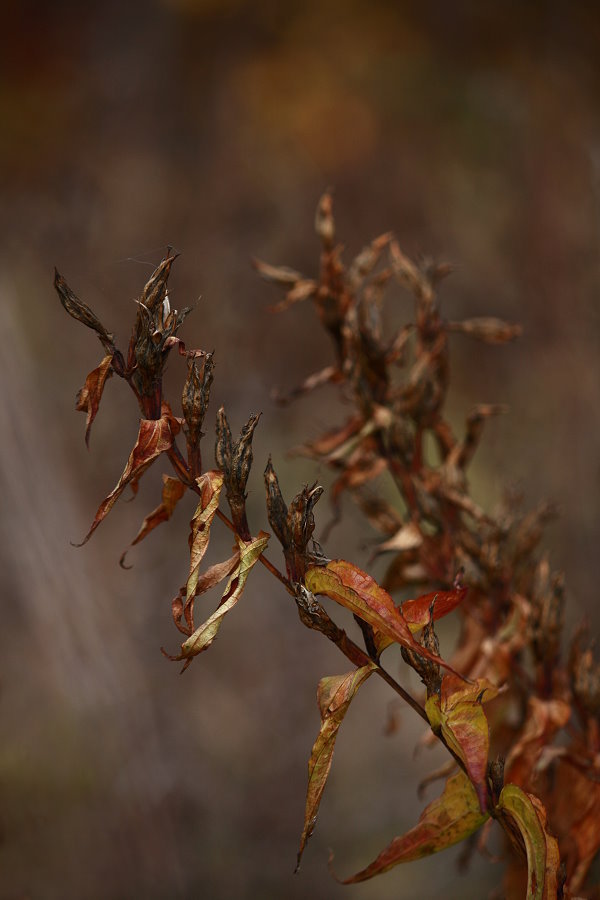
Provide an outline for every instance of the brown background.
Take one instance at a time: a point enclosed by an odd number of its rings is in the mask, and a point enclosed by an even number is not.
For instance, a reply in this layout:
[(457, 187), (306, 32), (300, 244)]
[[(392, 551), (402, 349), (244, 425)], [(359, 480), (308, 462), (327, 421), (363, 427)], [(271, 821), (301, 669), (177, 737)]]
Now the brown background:
[[(274, 319), (266, 310), (275, 295), (249, 269), (252, 254), (314, 274), (319, 250), (311, 229), (316, 200), (327, 185), (334, 185), (339, 232), (351, 254), (377, 233), (393, 228), (407, 254), (428, 253), (458, 266), (442, 291), (447, 316), (497, 315), (524, 323), (521, 342), (491, 350), (458, 337), (454, 340), (451, 417), (458, 427), (473, 401), (508, 402), (512, 414), (490, 424), (473, 472), (473, 493), (487, 506), (498, 500), (504, 483), (521, 485), (530, 506), (547, 497), (562, 506), (562, 519), (547, 532), (553, 567), (567, 570), (570, 625), (585, 613), (597, 628), (599, 377), (598, 250), (600, 202), (600, 20), (592, 4), (526, 3), (241, 2), (108, 0), (102, 3), (3, 3), (0, 158), (3, 196), (0, 284), (2, 642), (0, 688), (0, 898), (378, 898), (421, 897), (480, 898), (499, 882), (499, 867), (477, 859), (467, 879), (455, 872), (453, 850), (356, 888), (337, 888), (326, 871), (328, 846), (342, 874), (360, 867), (417, 818), (416, 779), (444, 758), (429, 751), (411, 759), (420, 725), (406, 712), (394, 737), (382, 735), (390, 698), (384, 686), (368, 683), (345, 722), (318, 825), (299, 876), (292, 875), (303, 810), (306, 762), (318, 725), (314, 693), (319, 677), (346, 670), (335, 650), (300, 626), (285, 594), (261, 572), (254, 573), (243, 601), (226, 622), (218, 641), (181, 679), (158, 647), (178, 648), (168, 607), (186, 572), (188, 501), (169, 524), (130, 554), (133, 572), (119, 570), (118, 557), (159, 495), (160, 467), (147, 476), (135, 503), (119, 505), (88, 546), (76, 551), (68, 543), (83, 536), (97, 504), (118, 478), (137, 429), (133, 399), (115, 378), (108, 385), (88, 454), (83, 443), (84, 417), (73, 412), (73, 396), (100, 356), (96, 339), (63, 314), (50, 284), (54, 264), (124, 344), (137, 295), (168, 242), (183, 252), (172, 275), (172, 301), (180, 308), (203, 296), (184, 330), (191, 345), (215, 350), (216, 372), (209, 423), (223, 401), (235, 428), (260, 409), (250, 510), (254, 531), (265, 525), (261, 472), (271, 451), (288, 495), (320, 474), (306, 461), (285, 459), (285, 450), (346, 414), (331, 391), (280, 411), (268, 400), (271, 386), (289, 387), (330, 358), (309, 306)], [(347, 503), (345, 525), (333, 534), (325, 550), (366, 565), (372, 533)], [(411, 311), (407, 297), (395, 296), (391, 318), (399, 321)], [(171, 361), (168, 383), (177, 386), (184, 364)], [(212, 558), (228, 551), (229, 537), (219, 532)]]

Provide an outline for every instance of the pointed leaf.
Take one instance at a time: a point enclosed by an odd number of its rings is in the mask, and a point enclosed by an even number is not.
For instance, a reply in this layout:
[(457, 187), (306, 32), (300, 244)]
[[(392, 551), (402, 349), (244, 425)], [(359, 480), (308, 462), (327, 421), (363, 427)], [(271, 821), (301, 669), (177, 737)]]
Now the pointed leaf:
[(436, 734), (440, 732), (448, 745), (462, 760), (475, 787), (482, 811), (487, 808), (487, 767), (489, 747), (489, 729), (487, 719), (482, 707), (482, 702), (493, 699), (499, 692), (486, 678), (479, 678), (475, 684), (468, 684), (449, 673), (442, 679), (441, 696), (433, 695), (426, 701), (425, 709), (432, 728)]
[(226, 577), (229, 576), (239, 563), (239, 550), (236, 550), (232, 557), (222, 562), (214, 564), (199, 576), (194, 594), (186, 603), (183, 611), (187, 624), (188, 630), (187, 632), (190, 636), (194, 630), (194, 621), (193, 617), (194, 601), (197, 597), (206, 592), (219, 583)]
[(84, 385), (78, 393), (76, 403), (76, 410), (88, 413), (87, 414), (85, 438), (86, 444), (89, 448), (89, 438), (92, 424), (96, 416), (99, 406), (106, 381), (112, 374), (111, 364), (113, 359), (113, 354), (106, 355), (97, 368), (88, 374)]
[(411, 632), (418, 631), (430, 622), (431, 618), (435, 621), (451, 613), (465, 598), (467, 591), (467, 587), (456, 587), (449, 591), (436, 591), (428, 593), (416, 599), (405, 601), (401, 606), (401, 610)]
[(496, 810), (500, 813), (500, 819), (510, 837), (519, 844), (519, 839), (525, 847), (528, 869), (527, 900), (550, 900), (557, 896), (558, 869), (560, 862), (558, 844), (555, 838), (546, 831), (546, 810), (537, 797), (527, 793), (515, 784), (506, 784), (502, 790)]
[(499, 319), (491, 317), (476, 317), (459, 322), (449, 322), (446, 328), (450, 331), (462, 333), (491, 344), (499, 344), (514, 340), (522, 334), (522, 326), (505, 322)]
[(333, 560), (326, 566), (311, 567), (306, 573), (305, 580), (306, 587), (314, 594), (324, 594), (349, 610), (378, 630), (383, 636), (412, 650), (452, 671), (451, 667), (439, 657), (416, 642), (401, 612), (396, 606), (391, 596), (366, 573), (347, 561), (341, 560)]
[(176, 656), (171, 656), (163, 649), (162, 653), (170, 659), (177, 661), (185, 660), (182, 672), (188, 667), (193, 658), (207, 649), (215, 640), (225, 615), (236, 605), (242, 594), (250, 571), (255, 564), (266, 547), (270, 536), (264, 532), (260, 532), (258, 537), (247, 543), (238, 538), (238, 543), (240, 554), (238, 565), (229, 580), (217, 609), (209, 619), (205, 622), (182, 644), (180, 653)]
[(461, 771), (447, 781), (443, 794), (427, 806), (421, 815), (418, 824), (403, 836), (395, 838), (370, 865), (353, 876), (340, 882), (344, 884), (358, 883), (386, 872), (398, 864), (412, 861), (428, 856), (452, 846), (473, 834), (489, 818), (488, 814), (481, 812), (475, 790), (465, 774)]
[(200, 499), (191, 523), (190, 548), (190, 569), (186, 586), (186, 606), (196, 594), (199, 576), (199, 570), (210, 539), (210, 528), (218, 507), (220, 494), (223, 484), (223, 474), (217, 471), (209, 471), (198, 478), (196, 482), (200, 490)]
[[(139, 531), (135, 538), (131, 543), (131, 547), (142, 541), (145, 537), (161, 523), (169, 520), (178, 502), (185, 492), (185, 485), (178, 478), (165, 475), (163, 477), (162, 502), (145, 518)], [(124, 562), (127, 551), (125, 551), (121, 558), (120, 563), (124, 568)]]
[(128, 484), (136, 485), (142, 475), (153, 462), (164, 452), (168, 451), (172, 447), (174, 438), (180, 428), (179, 422), (173, 417), (169, 409), (165, 406), (162, 418), (154, 420), (141, 419), (137, 441), (130, 455), (125, 469), (113, 491), (107, 496), (98, 509), (91, 527), (86, 536), (79, 546), (85, 544), (116, 502)]
[(319, 807), (331, 766), (337, 733), (352, 700), (359, 688), (376, 668), (374, 664), (369, 664), (344, 675), (323, 678), (318, 684), (317, 695), (321, 718), (321, 729), (312, 749), (308, 765), (308, 784), (304, 823), (297, 860), (297, 872), (307, 842), (313, 832)]

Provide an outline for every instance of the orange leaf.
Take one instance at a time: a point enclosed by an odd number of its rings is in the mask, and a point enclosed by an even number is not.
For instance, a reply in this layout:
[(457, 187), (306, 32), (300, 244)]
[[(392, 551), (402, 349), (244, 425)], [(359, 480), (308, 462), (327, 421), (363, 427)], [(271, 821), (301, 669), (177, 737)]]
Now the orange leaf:
[(113, 355), (109, 354), (103, 358), (98, 367), (88, 374), (84, 385), (77, 394), (76, 407), (77, 411), (87, 412), (85, 439), (86, 444), (89, 448), (89, 438), (92, 424), (96, 416), (99, 406), (106, 381), (112, 374), (112, 370), (111, 366)]
[(465, 598), (467, 591), (467, 587), (457, 587), (449, 591), (436, 591), (428, 593), (416, 599), (405, 601), (401, 606), (402, 614), (412, 632), (419, 630), (429, 623), (430, 619), (437, 620), (451, 613)]
[(480, 810), (476, 792), (466, 775), (462, 771), (447, 780), (443, 794), (427, 806), (421, 815), (418, 824), (403, 836), (395, 838), (370, 865), (353, 876), (340, 882), (344, 884), (357, 883), (381, 874), (399, 864), (416, 860), (428, 856), (452, 846), (471, 835), (488, 819), (489, 815)]
[(326, 566), (311, 567), (306, 573), (305, 582), (307, 589), (316, 594), (324, 594), (351, 611), (379, 631), (383, 636), (412, 650), (452, 671), (451, 667), (439, 657), (416, 642), (407, 623), (391, 597), (372, 577), (349, 562), (342, 560), (333, 560)]
[(433, 695), (426, 701), (425, 709), (432, 728), (437, 733), (441, 733), (449, 747), (458, 755), (465, 765), (469, 776), (475, 787), (482, 812), (487, 808), (487, 767), (489, 747), (489, 729), (487, 720), (481, 702), (493, 699), (499, 692), (486, 678), (479, 678), (475, 684), (468, 684), (451, 674), (443, 677), (440, 696)]
[(344, 675), (325, 677), (318, 683), (317, 696), (321, 718), (321, 729), (312, 750), (308, 765), (308, 784), (304, 823), (297, 860), (296, 872), (300, 865), (301, 858), (307, 842), (313, 832), (319, 807), (332, 763), (332, 758), (338, 731), (352, 700), (359, 688), (375, 669), (375, 664), (369, 664)]
[(130, 455), (125, 469), (113, 491), (105, 498), (98, 509), (90, 529), (82, 542), (78, 546), (85, 544), (102, 521), (113, 507), (127, 485), (132, 482), (137, 483), (142, 475), (153, 462), (164, 452), (168, 451), (172, 447), (174, 438), (180, 428), (179, 422), (172, 415), (168, 407), (164, 407), (162, 418), (155, 420), (141, 419), (137, 441)]
[[(181, 498), (185, 491), (185, 485), (177, 478), (165, 475), (163, 477), (162, 502), (145, 518), (139, 531), (135, 538), (131, 543), (131, 547), (142, 541), (153, 529), (163, 522), (169, 520), (174, 510), (177, 503)], [(124, 566), (124, 562), (127, 551), (122, 554), (120, 561), (121, 566), (129, 568)]]

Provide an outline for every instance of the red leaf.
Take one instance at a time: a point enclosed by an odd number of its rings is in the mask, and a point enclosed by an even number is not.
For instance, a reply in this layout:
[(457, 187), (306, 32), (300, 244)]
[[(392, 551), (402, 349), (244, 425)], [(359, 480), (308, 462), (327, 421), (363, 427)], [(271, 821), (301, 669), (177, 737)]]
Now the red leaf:
[(90, 529), (82, 542), (76, 546), (81, 546), (87, 542), (93, 533), (112, 508), (128, 484), (132, 482), (137, 482), (141, 476), (154, 461), (164, 452), (168, 451), (172, 447), (174, 438), (180, 428), (178, 421), (173, 417), (169, 409), (165, 406), (162, 418), (155, 420), (141, 419), (137, 441), (130, 455), (124, 471), (115, 488), (104, 500), (98, 509)]
[(106, 381), (113, 374), (111, 366), (113, 355), (111, 354), (104, 357), (98, 367), (88, 374), (84, 385), (78, 393), (76, 403), (76, 410), (88, 413), (87, 414), (85, 438), (86, 444), (89, 448), (89, 438), (92, 424), (96, 416), (99, 406)]
[(475, 684), (469, 684), (449, 673), (443, 677), (440, 697), (433, 695), (426, 701), (425, 709), (432, 728), (437, 733), (441, 732), (446, 742), (464, 763), (470, 778), (475, 787), (482, 811), (487, 808), (487, 767), (489, 747), (489, 729), (487, 720), (481, 702), (493, 699), (499, 692), (486, 678), (479, 678)]
[(450, 847), (471, 835), (488, 819), (488, 814), (481, 812), (475, 791), (464, 772), (459, 772), (447, 781), (443, 794), (427, 806), (421, 815), (418, 824), (403, 836), (395, 838), (370, 865), (353, 876), (340, 882), (345, 885), (361, 882), (388, 871), (396, 865), (425, 857)]
[(349, 562), (342, 560), (333, 560), (326, 566), (311, 567), (306, 573), (305, 582), (307, 588), (315, 594), (324, 594), (351, 611), (379, 631), (383, 636), (412, 650), (452, 671), (452, 667), (436, 655), (420, 645), (414, 638), (407, 623), (391, 597), (372, 577)]
[(454, 610), (465, 597), (467, 592), (467, 587), (457, 587), (449, 591), (436, 591), (428, 593), (416, 599), (405, 601), (401, 606), (402, 614), (412, 632), (417, 631), (427, 625), (431, 617), (435, 620), (442, 618)]

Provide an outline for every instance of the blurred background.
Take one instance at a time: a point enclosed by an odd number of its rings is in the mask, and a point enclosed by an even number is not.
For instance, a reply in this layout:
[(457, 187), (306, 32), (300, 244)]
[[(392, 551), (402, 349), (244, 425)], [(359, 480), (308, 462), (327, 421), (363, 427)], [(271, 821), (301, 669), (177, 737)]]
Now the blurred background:
[[(102, 356), (95, 336), (64, 315), (51, 285), (54, 264), (125, 346), (141, 288), (169, 242), (181, 252), (170, 281), (174, 306), (197, 304), (182, 333), (189, 345), (215, 351), (216, 369), (208, 425), (222, 402), (235, 429), (260, 410), (249, 508), (253, 530), (266, 526), (261, 474), (270, 451), (288, 498), (305, 482), (329, 476), (285, 451), (348, 414), (329, 388), (282, 411), (268, 398), (272, 387), (289, 388), (331, 358), (308, 304), (275, 318), (266, 309), (279, 295), (250, 270), (251, 255), (315, 274), (319, 247), (312, 230), (315, 205), (326, 186), (334, 186), (338, 232), (351, 256), (376, 234), (393, 229), (408, 255), (428, 254), (457, 266), (441, 294), (447, 316), (495, 315), (524, 324), (520, 342), (495, 349), (455, 337), (450, 414), (457, 429), (475, 401), (506, 402), (511, 414), (490, 423), (472, 471), (474, 496), (490, 507), (507, 484), (520, 486), (530, 507), (550, 498), (563, 510), (545, 540), (554, 568), (566, 570), (570, 627), (585, 614), (597, 630), (599, 423), (600, 15), (593, 4), (357, 1), (246, 4), (238, 0), (147, 0), (41, 3), (5, 0), (2, 15), (0, 158), (3, 200), (0, 280), (1, 476), (0, 552), (3, 577), (0, 686), (0, 900), (128, 898), (482, 898), (500, 881), (500, 867), (476, 858), (467, 877), (458, 874), (453, 851), (352, 888), (337, 887), (326, 870), (329, 846), (343, 876), (363, 867), (394, 836), (413, 826), (422, 807), (414, 785), (445, 758), (430, 750), (412, 758), (421, 723), (392, 702), (384, 684), (367, 683), (344, 722), (317, 827), (298, 875), (292, 875), (303, 815), (307, 760), (319, 727), (315, 691), (319, 678), (348, 668), (333, 646), (301, 626), (286, 594), (258, 570), (213, 647), (182, 676), (158, 648), (179, 649), (169, 604), (187, 574), (187, 530), (194, 503), (184, 500), (171, 521), (128, 555), (133, 571), (119, 569), (118, 558), (160, 496), (160, 464), (146, 476), (134, 503), (119, 503), (88, 546), (75, 550), (99, 502), (118, 479), (138, 430), (133, 396), (117, 378), (110, 381), (86, 452), (83, 415), (74, 412), (74, 394)], [(347, 502), (344, 523), (332, 535), (325, 550), (366, 566), (374, 534)], [(411, 316), (410, 299), (397, 293), (391, 303), (394, 322)], [(173, 357), (168, 376), (175, 404), (185, 367)], [(211, 562), (229, 552), (230, 538), (216, 527)], [(400, 717), (396, 733), (383, 735), (389, 713)], [(318, 526), (329, 518), (324, 498)]]

